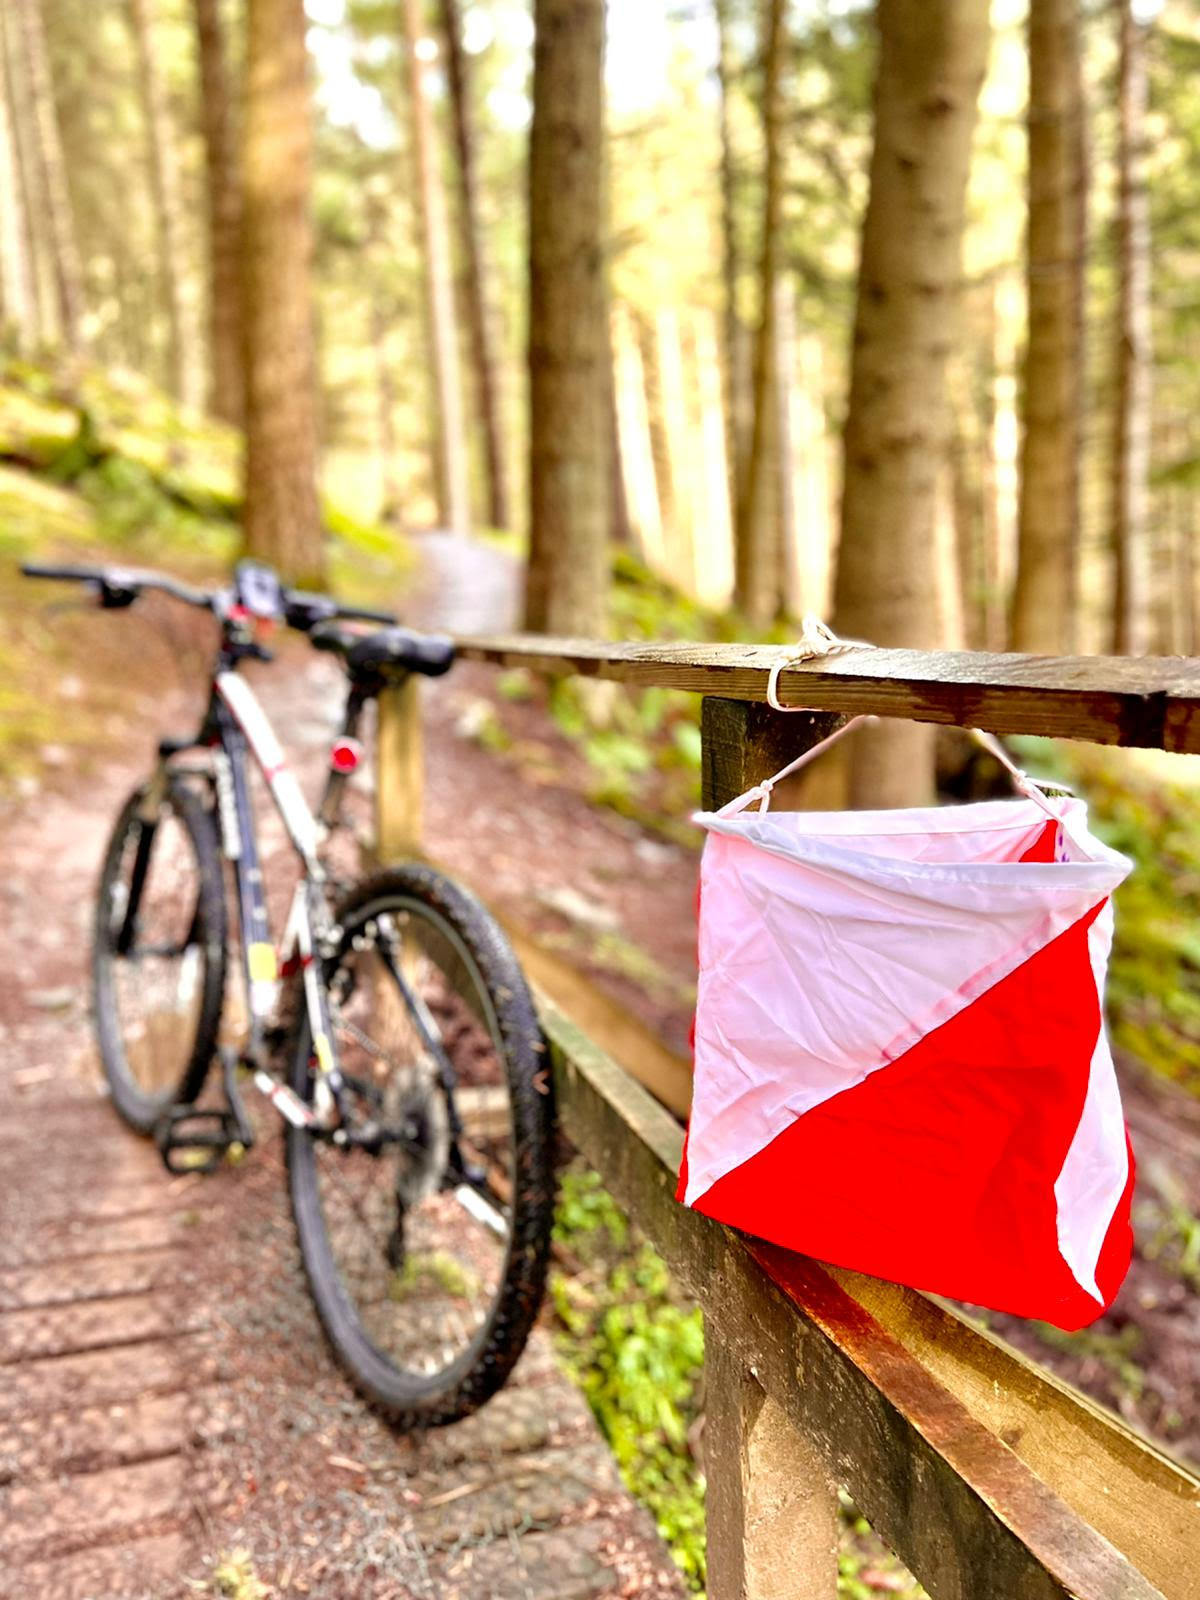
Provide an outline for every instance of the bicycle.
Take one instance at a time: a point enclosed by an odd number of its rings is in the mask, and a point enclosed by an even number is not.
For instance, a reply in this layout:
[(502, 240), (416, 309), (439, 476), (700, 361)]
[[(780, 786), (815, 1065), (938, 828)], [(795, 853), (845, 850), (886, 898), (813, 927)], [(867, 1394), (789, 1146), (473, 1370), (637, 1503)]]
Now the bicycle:
[[(338, 892), (323, 861), (322, 845), (339, 823), (346, 784), (362, 758), (359, 730), (365, 707), (387, 686), (415, 673), (439, 677), (454, 663), (451, 642), (398, 627), (388, 614), (343, 606), (327, 596), (284, 588), (270, 568), (243, 561), (229, 589), (201, 590), (149, 570), (27, 564), (25, 575), (87, 584), (106, 610), (125, 610), (151, 590), (211, 613), (220, 625), (207, 709), (195, 736), (161, 739), (153, 772), (132, 793), (118, 815), (100, 875), (93, 954), (94, 1017), (103, 1068), (117, 1112), (136, 1131), (155, 1136), (168, 1171), (211, 1171), (229, 1150), (255, 1142), (237, 1082), (241, 1068), (285, 1123), (288, 1191), (307, 1280), (328, 1341), (363, 1396), (400, 1430), (450, 1423), (472, 1412), (502, 1387), (524, 1346), (544, 1293), (553, 1204), (554, 1105), (548, 1053), (526, 982), (502, 930), (475, 897), (433, 868), (411, 863), (373, 872)], [(281, 621), (342, 661), (349, 682), (319, 810), (311, 813), (263, 708), (238, 668), (243, 661), (272, 659), (261, 634)], [(271, 940), (250, 784), (251, 762), (259, 769), (301, 870), (279, 954)], [(232, 945), (237, 944), (247, 1015), (236, 1046), (219, 1039)], [(220, 1061), (224, 1105), (198, 1105), (214, 1061)], [(235, 892), (236, 926), (230, 924), (226, 873)], [(388, 624), (369, 633), (347, 628), (347, 621)]]

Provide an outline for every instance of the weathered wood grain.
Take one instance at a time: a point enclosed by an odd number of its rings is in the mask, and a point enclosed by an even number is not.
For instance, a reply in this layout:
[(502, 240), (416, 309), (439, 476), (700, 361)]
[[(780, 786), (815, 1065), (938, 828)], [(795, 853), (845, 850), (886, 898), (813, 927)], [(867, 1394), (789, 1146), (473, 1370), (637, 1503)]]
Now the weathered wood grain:
[(377, 766), (375, 793), (376, 819), (376, 852), (380, 860), (386, 862), (413, 856), (421, 846), (424, 774), (419, 679), (412, 677), (381, 692), (378, 703)]
[(837, 1487), (821, 1454), (796, 1429), (783, 1409), (763, 1389), (756, 1377), (741, 1366), (714, 1327), (706, 1340), (706, 1394), (704, 1444), (706, 1472), (707, 1595), (713, 1600), (834, 1600), (838, 1592), (839, 1508)]
[[(1041, 657), (1008, 653), (924, 652), (862, 648), (784, 669), (780, 682), (781, 703), (847, 715), (867, 713), (966, 727), (978, 726), (1000, 734), (1032, 734), (1088, 740), (1100, 743), (1200, 752), (1200, 660), (1192, 658)], [(771, 665), (786, 651), (771, 645), (624, 643), (515, 635), (464, 637), (457, 641), (460, 656), (559, 675), (593, 676), (641, 686), (660, 685), (721, 698), (764, 702)]]

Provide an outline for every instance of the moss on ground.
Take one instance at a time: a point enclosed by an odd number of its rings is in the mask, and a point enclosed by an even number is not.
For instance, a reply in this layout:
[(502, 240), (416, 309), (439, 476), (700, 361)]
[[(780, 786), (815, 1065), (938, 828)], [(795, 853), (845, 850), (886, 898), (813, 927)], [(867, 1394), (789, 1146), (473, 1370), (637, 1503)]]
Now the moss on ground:
[[(68, 396), (50, 371), (26, 362), (0, 362), (0, 610), (6, 621), (0, 652), (0, 787), (31, 781), (46, 765), (63, 764), (65, 751), (100, 750), (115, 732), (116, 717), (131, 694), (119, 664), (129, 641), (112, 631), (100, 641), (96, 626), (62, 626), (54, 619), (87, 603), (78, 591), (33, 585), (19, 576), (19, 564), (26, 560), (159, 566), (198, 583), (220, 581), (239, 552), (240, 436), (220, 423), (180, 410), (159, 392), (134, 376), (90, 371)], [(412, 556), (404, 537), (325, 505), (331, 587), (352, 603), (390, 609), (411, 575)], [(167, 646), (178, 665), (179, 648)]]

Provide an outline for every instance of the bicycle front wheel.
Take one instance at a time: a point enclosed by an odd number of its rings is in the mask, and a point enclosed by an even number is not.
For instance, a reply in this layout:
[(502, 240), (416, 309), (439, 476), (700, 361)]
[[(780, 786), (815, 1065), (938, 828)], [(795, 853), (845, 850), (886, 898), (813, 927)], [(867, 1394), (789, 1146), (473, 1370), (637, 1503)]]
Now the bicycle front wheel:
[(98, 893), (93, 956), (95, 1022), (103, 1068), (119, 1115), (136, 1130), (148, 1134), (171, 1104), (198, 1099), (217, 1041), (223, 998), (226, 959), (224, 882), (215, 821), (195, 793), (176, 780), (170, 782), (158, 806), (149, 804), (145, 787), (135, 790), (120, 812), (105, 856)]
[[(398, 1428), (409, 1429), (450, 1423), (474, 1411), (505, 1382), (524, 1346), (543, 1295), (553, 1210), (553, 1094), (548, 1055), (527, 986), (503, 933), (478, 901), (431, 869), (406, 865), (359, 883), (335, 910), (341, 944), (325, 971), (338, 1056), (354, 1125), (394, 1130), (383, 1142), (346, 1147), (294, 1127), (288, 1130), (289, 1187), (301, 1253), (319, 1316), (335, 1353), (363, 1395)], [(292, 1072), (294, 1091), (311, 1101), (317, 1071), (307, 1018), (300, 1021)]]

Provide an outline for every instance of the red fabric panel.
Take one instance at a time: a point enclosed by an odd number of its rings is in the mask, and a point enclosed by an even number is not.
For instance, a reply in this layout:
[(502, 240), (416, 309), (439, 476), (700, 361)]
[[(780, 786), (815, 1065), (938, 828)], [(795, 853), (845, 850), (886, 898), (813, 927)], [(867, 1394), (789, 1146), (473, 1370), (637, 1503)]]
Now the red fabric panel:
[[(1057, 1248), (1054, 1183), (1081, 1116), (1101, 1015), (1088, 953), (1088, 930), (1099, 907), (890, 1065), (797, 1119), (762, 1151), (712, 1186), (694, 1207), (726, 1223), (826, 1261), (985, 1306), (1076, 1328), (1093, 1321), (1103, 1309), (1078, 1285)], [(1132, 1243), (1129, 1221), (1130, 1182), (1108, 1232), (1097, 1280), (1107, 1299), (1114, 1296), (1128, 1267)]]
[(1020, 862), (1037, 863), (1053, 863), (1056, 859), (1057, 840), (1059, 824), (1053, 820), (1048, 820), (1041, 830), (1036, 840), (1019, 858)]

